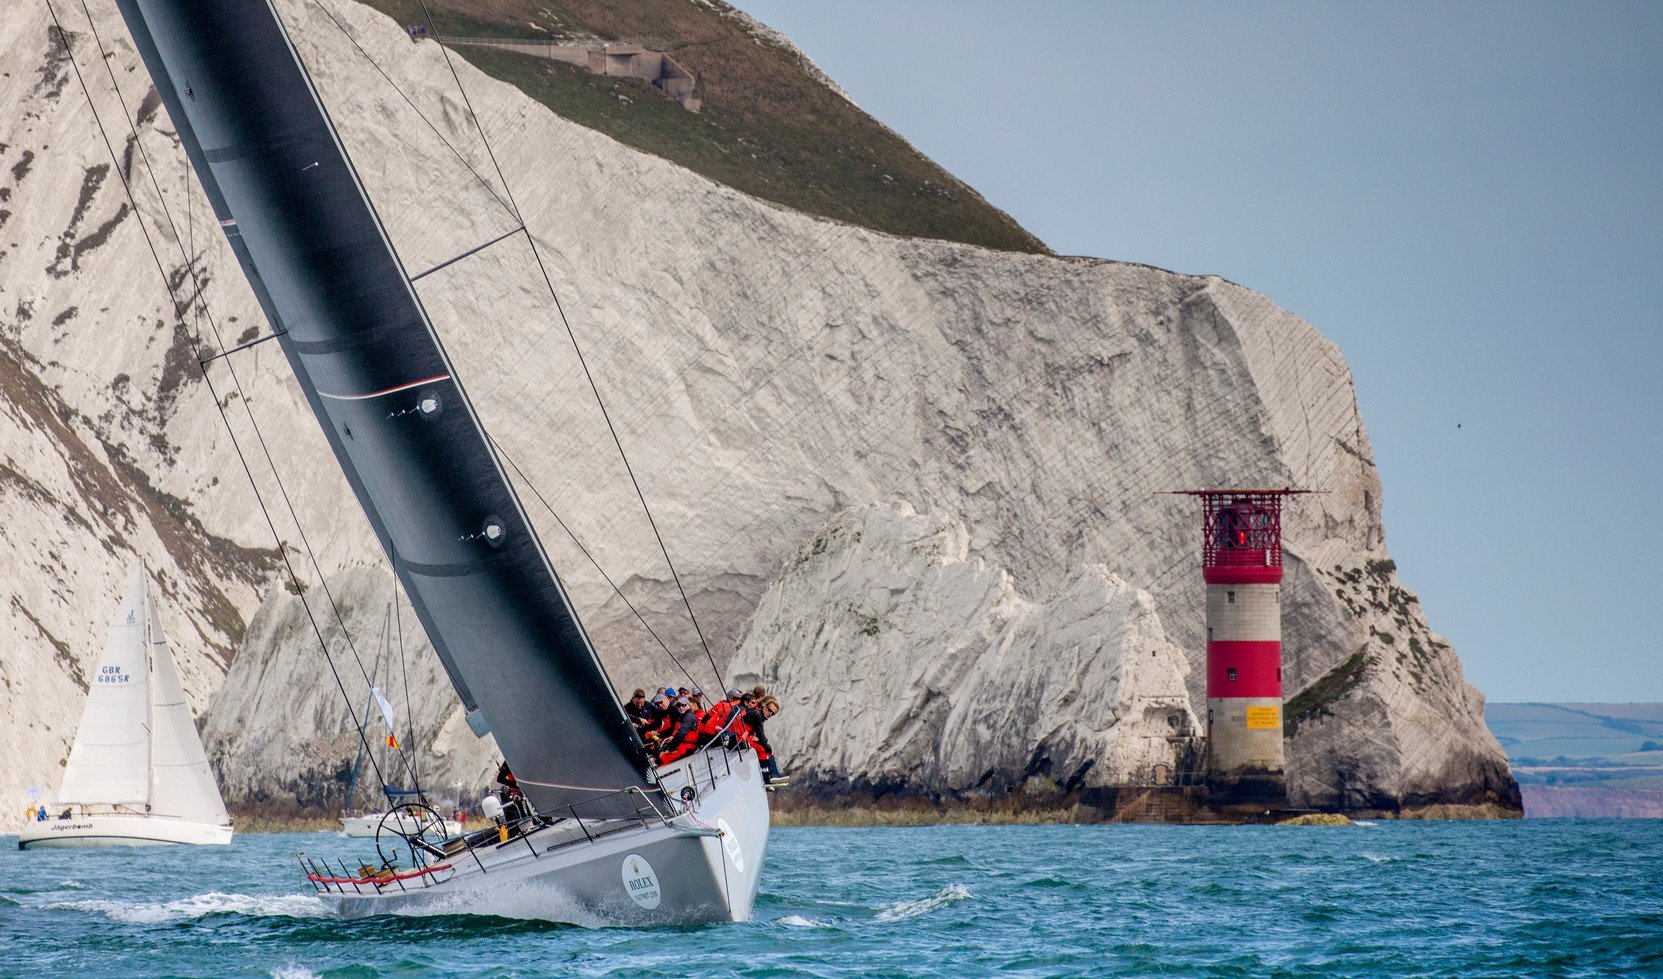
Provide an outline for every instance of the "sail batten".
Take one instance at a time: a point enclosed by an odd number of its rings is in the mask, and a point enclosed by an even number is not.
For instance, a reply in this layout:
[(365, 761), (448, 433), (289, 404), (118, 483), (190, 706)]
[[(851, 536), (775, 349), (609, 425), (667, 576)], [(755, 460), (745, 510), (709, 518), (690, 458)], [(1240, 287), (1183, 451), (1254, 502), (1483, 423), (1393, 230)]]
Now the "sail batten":
[(584, 816), (632, 813), (626, 790), (649, 788), (646, 756), (496, 455), (275, 11), (266, 0), (236, 0), (204, 5), (185, 0), (118, 0), (118, 4), (239, 260), (308, 401), (470, 718), (483, 715), (534, 804), (546, 811), (577, 804)]

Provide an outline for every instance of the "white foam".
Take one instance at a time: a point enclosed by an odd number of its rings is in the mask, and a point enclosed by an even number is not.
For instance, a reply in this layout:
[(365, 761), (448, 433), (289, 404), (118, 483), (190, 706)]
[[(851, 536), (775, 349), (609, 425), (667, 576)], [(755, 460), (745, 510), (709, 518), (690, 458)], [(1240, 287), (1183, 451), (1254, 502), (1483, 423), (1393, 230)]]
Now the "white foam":
[(1355, 820), (1354, 824), (1358, 826), (1372, 827), (1378, 825), (1377, 821), (1359, 820)]
[(306, 918), (327, 916), (331, 910), (316, 897), (305, 895), (274, 895), (258, 896), (213, 892), (164, 903), (141, 903), (100, 900), (73, 901), (47, 905), (49, 909), (83, 911), (102, 914), (114, 921), (139, 924), (150, 924), (192, 919), (218, 913), (240, 914), (255, 917), (279, 917)]
[(890, 921), (906, 919), (930, 912), (970, 898), (972, 893), (965, 886), (953, 883), (924, 898), (885, 906), (876, 917), (876, 921)]
[(614, 924), (579, 904), (568, 892), (552, 884), (524, 881), (510, 887), (494, 890), (474, 888), (454, 892), (397, 908), (394, 914), (418, 917), (454, 915), (480, 915), (522, 920), (548, 921), (572, 924), (588, 928), (604, 928)]
[(784, 926), (817, 929), (834, 927), (829, 923), (815, 919), (793, 914), (777, 919), (776, 923)]
[(291, 964), (274, 968), (270, 974), (272, 979), (320, 979), (319, 974), (299, 966)]

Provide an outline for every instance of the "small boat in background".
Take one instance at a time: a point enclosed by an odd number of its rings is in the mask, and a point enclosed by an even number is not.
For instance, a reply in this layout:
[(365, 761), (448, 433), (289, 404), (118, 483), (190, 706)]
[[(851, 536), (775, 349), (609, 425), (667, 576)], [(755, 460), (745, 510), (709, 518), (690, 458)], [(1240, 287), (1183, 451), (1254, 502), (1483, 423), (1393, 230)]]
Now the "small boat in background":
[[(432, 820), (402, 811), (409, 802), (425, 806), (427, 800), (419, 789), (402, 788), (381, 782), (380, 791), (383, 801), (378, 808), (354, 808), (369, 740), (360, 731), (359, 746), (348, 780), (345, 804), (341, 812), (339, 836), (350, 838), (374, 838), (390, 813), (399, 813), (390, 821), (390, 832), (403, 833)], [(392, 651), (392, 617), (395, 613), (394, 604), (389, 602), (377, 646), (377, 652), (364, 714), (367, 719), (378, 708), (386, 721), (388, 736), (375, 769), (378, 782), (396, 769), (388, 749), (403, 751), (395, 735), (394, 709), (375, 684)], [(447, 836), (461, 836), (462, 822), (451, 818), (441, 818), (440, 823)], [(400, 671), (405, 670), (402, 644), (399, 651)], [(413, 767), (406, 762), (406, 772), (414, 776)], [(408, 687), (407, 673), (403, 680)]]
[(233, 833), (230, 819), (209, 766), (141, 565), (133, 569), (123, 598), (110, 627), (55, 801), (39, 805), (19, 838), (18, 849), (41, 847), (137, 846), (171, 844), (230, 844)]
[[(384, 820), (391, 820), (390, 831), (400, 835), (407, 835), (415, 832), (422, 823), (422, 819), (395, 809), (391, 814), (384, 812), (371, 812), (355, 815), (343, 815), (340, 819), (342, 826), (340, 836), (350, 838), (371, 838), (376, 836)], [(458, 820), (444, 817), (441, 821), (445, 837), (452, 838), (462, 836), (463, 826)]]

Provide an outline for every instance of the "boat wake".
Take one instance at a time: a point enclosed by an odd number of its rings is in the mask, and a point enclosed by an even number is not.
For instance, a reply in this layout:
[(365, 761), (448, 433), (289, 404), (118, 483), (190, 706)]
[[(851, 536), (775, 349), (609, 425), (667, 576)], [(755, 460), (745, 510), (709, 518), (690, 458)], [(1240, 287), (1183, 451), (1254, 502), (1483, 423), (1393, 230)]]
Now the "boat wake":
[(264, 895), (260, 896), (212, 892), (163, 903), (138, 903), (103, 900), (82, 900), (46, 905), (49, 910), (70, 910), (101, 914), (113, 921), (136, 924), (154, 924), (197, 919), (219, 914), (232, 914), (254, 917), (314, 918), (330, 916), (331, 911), (320, 899), (306, 895)]
[(881, 921), (894, 921), (916, 917), (970, 898), (971, 894), (967, 887), (959, 884), (951, 884), (924, 898), (884, 906), (874, 920)]
[(492, 891), (472, 889), (438, 897), (423, 903), (397, 909), (394, 914), (409, 917), (434, 917), (457, 916), (486, 917), (575, 925), (586, 928), (606, 928), (616, 924), (580, 904), (564, 890), (552, 886), (527, 883), (508, 890)]

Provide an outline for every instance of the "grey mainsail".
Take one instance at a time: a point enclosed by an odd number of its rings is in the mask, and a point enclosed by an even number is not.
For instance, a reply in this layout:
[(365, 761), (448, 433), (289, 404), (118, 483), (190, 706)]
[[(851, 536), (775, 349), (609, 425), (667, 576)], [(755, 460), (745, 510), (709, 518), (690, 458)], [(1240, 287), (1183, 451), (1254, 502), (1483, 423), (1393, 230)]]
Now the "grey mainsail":
[(636, 809), (625, 790), (648, 787), (648, 760), (477, 418), (274, 8), (265, 0), (118, 0), (119, 7), (229, 241), (353, 490), (384, 548), (466, 709), (483, 716), (531, 801), (546, 813), (570, 805), (583, 816), (624, 815)]

